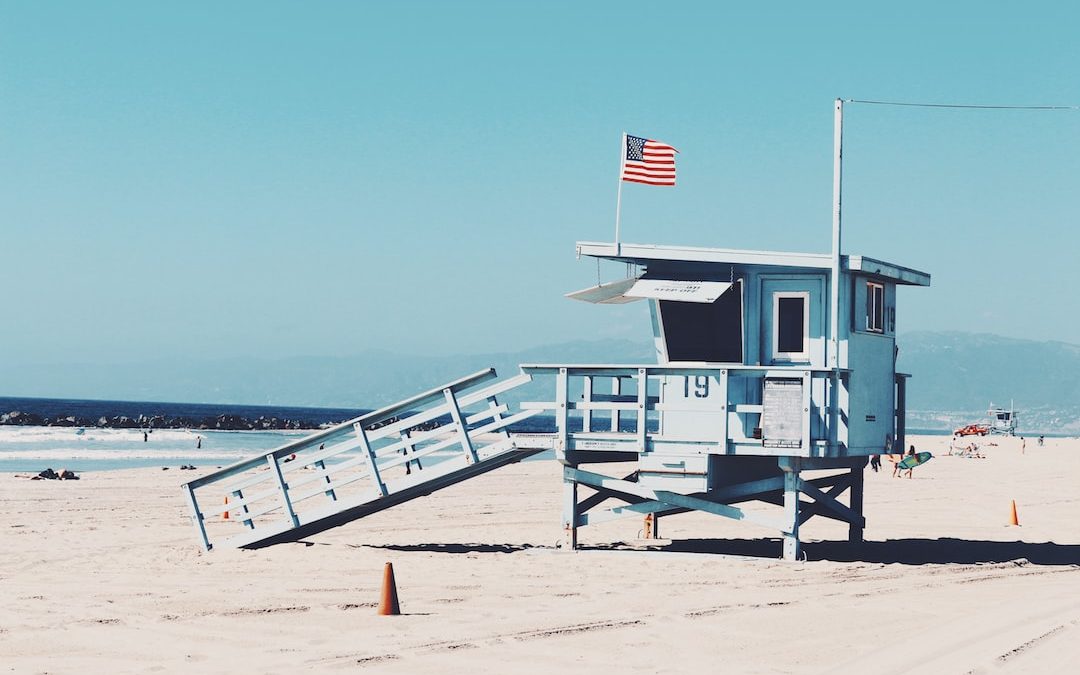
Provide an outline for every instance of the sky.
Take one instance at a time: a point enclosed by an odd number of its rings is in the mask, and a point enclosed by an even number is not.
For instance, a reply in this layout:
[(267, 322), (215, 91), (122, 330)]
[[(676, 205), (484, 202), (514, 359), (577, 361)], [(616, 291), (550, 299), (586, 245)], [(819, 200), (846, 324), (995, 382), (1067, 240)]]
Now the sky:
[[(645, 304), (597, 308), (562, 296), (597, 281), (596, 263), (574, 259), (575, 241), (612, 241), (622, 132), (668, 141), (680, 150), (675, 189), (626, 184), (622, 202), (622, 239), (626, 242), (825, 253), (830, 249), (834, 98), (976, 104), (1080, 105), (1080, 8), (1073, 3), (877, 3), (402, 2), (0, 2), (0, 357), (9, 363), (130, 363), (150, 359), (353, 355), (372, 349), (432, 355), (510, 351), (576, 339), (648, 338)], [(1012, 337), (1080, 342), (1080, 312), (1070, 289), (1079, 286), (1080, 111), (1013, 111), (891, 107), (851, 103), (844, 108), (844, 252), (881, 258), (933, 274), (932, 287), (901, 290), (898, 329), (990, 331)], [(622, 278), (622, 268), (608, 264), (599, 271), (606, 280)]]

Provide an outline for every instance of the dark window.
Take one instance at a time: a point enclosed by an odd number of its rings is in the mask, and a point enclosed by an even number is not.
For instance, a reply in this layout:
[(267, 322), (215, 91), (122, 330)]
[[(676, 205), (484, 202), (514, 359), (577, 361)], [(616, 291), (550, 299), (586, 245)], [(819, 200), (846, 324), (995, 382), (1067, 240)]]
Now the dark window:
[(782, 296), (777, 298), (777, 344), (776, 349), (777, 353), (800, 354), (805, 353), (806, 321), (806, 300), (804, 296), (786, 297)]
[(737, 282), (713, 303), (695, 303), (663, 300), (659, 301), (661, 316), (669, 361), (704, 361), (734, 363), (741, 363), (743, 359), (743, 327), (741, 282)]

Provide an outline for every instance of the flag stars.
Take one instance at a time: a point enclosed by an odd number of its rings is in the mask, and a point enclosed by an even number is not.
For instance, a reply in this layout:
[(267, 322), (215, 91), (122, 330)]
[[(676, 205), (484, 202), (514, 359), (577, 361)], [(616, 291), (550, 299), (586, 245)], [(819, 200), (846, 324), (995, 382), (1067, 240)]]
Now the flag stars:
[(627, 136), (626, 159), (633, 161), (635, 160), (640, 161), (644, 159), (643, 150), (644, 145), (647, 141), (647, 139), (631, 136)]

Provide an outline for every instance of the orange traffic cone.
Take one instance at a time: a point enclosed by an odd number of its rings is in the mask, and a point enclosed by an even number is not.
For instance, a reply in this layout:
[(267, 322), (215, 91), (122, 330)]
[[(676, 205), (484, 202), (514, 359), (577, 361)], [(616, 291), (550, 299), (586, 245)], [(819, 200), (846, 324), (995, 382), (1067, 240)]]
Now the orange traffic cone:
[(378, 610), (378, 615), (401, 615), (392, 563), (386, 562), (384, 569), (383, 580), (380, 604)]
[(1016, 504), (1015, 500), (1011, 500), (1011, 510), (1010, 525), (1019, 526)]
[(228, 506), (229, 500), (227, 495), (224, 499), (224, 503), (227, 509), (223, 512), (222, 517), (225, 521), (226, 520), (230, 519), (230, 512)]

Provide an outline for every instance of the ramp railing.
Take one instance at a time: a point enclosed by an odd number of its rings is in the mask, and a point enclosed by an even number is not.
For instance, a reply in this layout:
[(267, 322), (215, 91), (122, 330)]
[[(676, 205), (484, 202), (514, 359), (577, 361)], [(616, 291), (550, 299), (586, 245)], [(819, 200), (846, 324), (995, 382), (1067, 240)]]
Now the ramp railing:
[(403, 491), (424, 495), (423, 486), (465, 469), (516, 450), (508, 427), (541, 412), (531, 409), (511, 414), (507, 405), (498, 403), (496, 396), (532, 380), (524, 373), (495, 383), (495, 369), (487, 369), (326, 429), (253, 458), (238, 462), (183, 485), (199, 540), (207, 551), (217, 545), (245, 546), (334, 516), (355, 507), (392, 496)]

